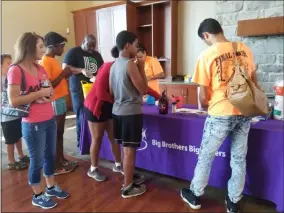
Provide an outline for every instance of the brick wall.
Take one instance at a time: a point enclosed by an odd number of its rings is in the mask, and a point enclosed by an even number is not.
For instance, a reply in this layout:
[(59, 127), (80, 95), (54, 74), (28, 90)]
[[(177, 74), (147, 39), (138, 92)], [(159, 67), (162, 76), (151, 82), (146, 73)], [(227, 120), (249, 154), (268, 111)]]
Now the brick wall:
[(217, 11), (216, 17), (222, 25), (225, 35), (229, 40), (236, 41), (242, 41), (250, 47), (254, 55), (256, 66), (257, 64), (257, 71), (258, 79), (265, 91), (269, 94), (273, 93), (273, 85), (276, 80), (283, 79), (284, 73), (284, 36), (251, 37), (237, 37), (237, 20), (246, 20), (250, 19), (274, 17), (284, 15), (284, 5), (283, 1), (275, 1), (217, 1)]

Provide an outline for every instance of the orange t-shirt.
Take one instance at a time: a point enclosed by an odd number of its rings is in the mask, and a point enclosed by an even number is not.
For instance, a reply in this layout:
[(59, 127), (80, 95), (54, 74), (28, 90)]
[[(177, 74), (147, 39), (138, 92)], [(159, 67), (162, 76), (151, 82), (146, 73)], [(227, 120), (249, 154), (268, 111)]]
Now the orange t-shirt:
[[(160, 63), (157, 59), (153, 57), (147, 56), (145, 62), (145, 71), (146, 77), (151, 77), (155, 76), (164, 72), (162, 67), (161, 67)], [(158, 80), (150, 80), (152, 81), (148, 81), (148, 86), (159, 93), (160, 93), (159, 84)]]
[[(226, 97), (226, 91), (228, 80), (232, 76), (234, 68), (234, 54), (233, 47), (231, 42), (221, 42), (213, 45), (203, 52), (200, 56), (197, 62), (196, 66), (195, 71), (192, 78), (192, 82), (196, 83), (202, 86), (206, 86), (208, 89), (209, 100), (208, 114), (215, 116), (219, 116), (242, 115), (229, 101)], [(237, 42), (237, 58), (241, 66), (245, 67), (250, 77), (255, 70), (255, 66), (252, 53), (248, 47), (244, 44), (240, 42)]]
[[(47, 73), (50, 80), (52, 81), (56, 79), (62, 72), (63, 71), (60, 65), (55, 58), (54, 58), (47, 56), (43, 56), (41, 61), (39, 62), (45, 69)], [(60, 83), (55, 87), (54, 91), (54, 95), (53, 99), (56, 100), (60, 98), (64, 97), (68, 95), (68, 87), (66, 79), (62, 79)]]

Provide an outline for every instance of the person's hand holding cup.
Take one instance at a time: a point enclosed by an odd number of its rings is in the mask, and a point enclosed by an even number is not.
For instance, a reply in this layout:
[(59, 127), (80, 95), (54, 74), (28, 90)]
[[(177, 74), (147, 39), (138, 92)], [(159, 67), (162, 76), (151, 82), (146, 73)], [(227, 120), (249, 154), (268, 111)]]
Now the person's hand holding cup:
[(92, 78), (93, 76), (92, 72), (88, 70), (84, 69), (81, 70), (83, 71), (81, 71), (83, 75), (84, 75), (89, 78)]

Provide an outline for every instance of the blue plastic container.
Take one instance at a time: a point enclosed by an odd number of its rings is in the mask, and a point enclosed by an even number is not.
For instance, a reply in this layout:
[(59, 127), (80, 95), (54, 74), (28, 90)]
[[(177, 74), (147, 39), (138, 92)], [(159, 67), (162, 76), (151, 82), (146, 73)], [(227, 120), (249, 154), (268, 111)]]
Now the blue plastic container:
[(146, 103), (149, 105), (155, 105), (155, 98), (153, 96), (147, 95), (146, 96)]

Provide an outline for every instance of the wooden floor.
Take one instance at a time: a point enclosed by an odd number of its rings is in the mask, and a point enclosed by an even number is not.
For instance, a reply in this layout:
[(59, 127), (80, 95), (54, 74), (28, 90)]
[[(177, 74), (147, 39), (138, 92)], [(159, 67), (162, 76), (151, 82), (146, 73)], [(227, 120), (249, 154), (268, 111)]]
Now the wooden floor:
[[(139, 197), (127, 199), (123, 199), (120, 194), (123, 177), (122, 176), (107, 169), (103, 169), (109, 178), (106, 182), (97, 182), (86, 175), (89, 166), (89, 162), (79, 160), (79, 166), (74, 172), (56, 177), (56, 181), (60, 187), (66, 190), (70, 193), (70, 197), (64, 200), (58, 200), (58, 205), (54, 209), (48, 210), (43, 210), (37, 207), (32, 206), (31, 201), (32, 191), (27, 182), (27, 170), (19, 172), (17, 171), (9, 171), (7, 170), (2, 172), (2, 212), (197, 212), (190, 209), (180, 198), (178, 189), (176, 190), (169, 189), (168, 185), (155, 184), (150, 180), (146, 181), (148, 189), (146, 193)], [(224, 205), (210, 200), (202, 199), (202, 212), (225, 212)]]

